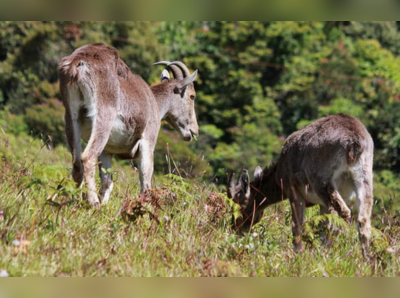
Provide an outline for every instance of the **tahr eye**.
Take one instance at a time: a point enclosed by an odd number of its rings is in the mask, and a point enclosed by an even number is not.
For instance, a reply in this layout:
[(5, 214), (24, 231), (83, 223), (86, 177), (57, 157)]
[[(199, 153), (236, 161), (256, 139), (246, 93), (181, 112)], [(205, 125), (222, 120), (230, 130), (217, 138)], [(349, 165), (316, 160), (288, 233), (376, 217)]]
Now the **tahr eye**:
[(195, 95), (191, 95), (190, 98), (191, 100), (195, 100), (196, 96)]

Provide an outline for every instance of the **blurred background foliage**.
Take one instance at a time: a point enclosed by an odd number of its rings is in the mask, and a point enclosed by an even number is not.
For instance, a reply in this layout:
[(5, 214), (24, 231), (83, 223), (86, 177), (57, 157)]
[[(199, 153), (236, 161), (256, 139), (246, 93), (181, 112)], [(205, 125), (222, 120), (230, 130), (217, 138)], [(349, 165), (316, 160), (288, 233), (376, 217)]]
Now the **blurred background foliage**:
[(162, 69), (151, 65), (158, 60), (183, 60), (192, 70), (199, 69), (196, 87), (198, 96), (196, 106), (201, 133), (198, 141), (190, 144), (185, 143), (166, 125), (161, 130), (156, 151), (155, 168), (161, 174), (175, 168), (174, 162), (183, 175), (218, 182), (224, 181), (227, 170), (238, 170), (243, 166), (253, 169), (256, 165), (266, 166), (278, 156), (280, 149), (288, 135), (319, 117), (343, 112), (360, 118), (366, 125), (375, 140), (375, 168), (380, 185), (377, 189), (397, 191), (396, 181), (400, 172), (400, 57), (400, 22), (380, 22), (284, 22), (162, 21), (66, 22), (34, 21), (30, 22), (0, 21), (0, 126), (4, 132), (12, 135), (12, 142), (18, 142), (18, 136), (25, 141), (29, 135), (51, 141), (54, 146), (65, 146), (63, 112), (58, 86), (57, 66), (62, 57), (71, 54), (74, 49), (87, 43), (102, 42), (116, 47), (120, 52), (121, 57), (134, 72), (141, 75), (149, 84), (157, 84)]

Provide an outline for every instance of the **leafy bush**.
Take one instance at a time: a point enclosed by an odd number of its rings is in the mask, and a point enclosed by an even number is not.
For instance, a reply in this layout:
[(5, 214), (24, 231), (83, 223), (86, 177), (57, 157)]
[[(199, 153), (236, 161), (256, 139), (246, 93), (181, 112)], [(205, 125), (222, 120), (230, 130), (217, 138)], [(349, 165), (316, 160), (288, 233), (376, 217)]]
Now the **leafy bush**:
[(15, 115), (11, 113), (10, 113), (8, 109), (4, 109), (6, 110), (0, 110), (0, 129), (2, 129), (7, 133), (13, 134), (13, 135), (17, 136), (21, 134), (22, 133), (27, 133), (28, 131), (28, 127), (26, 123), (25, 122), (25, 117), (21, 115)]
[(64, 126), (64, 109), (62, 103), (56, 99), (46, 99), (39, 105), (35, 105), (31, 107), (26, 110), (26, 121), (31, 131), (34, 135), (41, 135), (45, 139), (49, 139), (56, 145), (64, 142), (65, 138), (64, 137), (65, 133)]
[(381, 207), (385, 207), (390, 208), (394, 210), (400, 210), (398, 194), (400, 190), (400, 187), (398, 183), (399, 179), (399, 176), (388, 170), (384, 170), (382, 171), (375, 171), (374, 176), (374, 196), (376, 200), (375, 204), (377, 205), (375, 209), (377, 210)]
[(362, 119), (363, 119), (365, 123), (367, 119), (364, 120), (365, 113), (362, 107), (359, 105), (348, 99), (341, 98), (337, 98), (337, 99), (332, 100), (329, 106), (320, 106), (318, 115), (320, 116), (318, 117), (323, 117), (329, 115), (333, 115), (341, 113), (344, 113), (353, 116), (357, 118)]
[(161, 129), (156, 146), (154, 159), (155, 165), (155, 170), (160, 173), (172, 173), (186, 177), (198, 178), (209, 177), (212, 173), (211, 168), (207, 161), (202, 154), (196, 154), (190, 147), (189, 143), (183, 141), (177, 132), (165, 129)]

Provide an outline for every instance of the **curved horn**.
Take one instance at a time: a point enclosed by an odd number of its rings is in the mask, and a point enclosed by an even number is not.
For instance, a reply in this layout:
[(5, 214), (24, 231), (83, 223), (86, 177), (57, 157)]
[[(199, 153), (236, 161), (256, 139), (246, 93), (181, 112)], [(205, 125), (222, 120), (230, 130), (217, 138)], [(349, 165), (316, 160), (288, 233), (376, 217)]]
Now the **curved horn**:
[(190, 76), (190, 72), (186, 65), (182, 62), (178, 61), (175, 61), (171, 62), (171, 65), (175, 65), (179, 67), (182, 70), (184, 77)]
[(182, 80), (183, 78), (183, 74), (181, 69), (177, 66), (173, 64), (169, 61), (160, 61), (153, 64), (154, 65), (162, 65), (166, 66), (171, 69), (172, 72), (175, 79)]

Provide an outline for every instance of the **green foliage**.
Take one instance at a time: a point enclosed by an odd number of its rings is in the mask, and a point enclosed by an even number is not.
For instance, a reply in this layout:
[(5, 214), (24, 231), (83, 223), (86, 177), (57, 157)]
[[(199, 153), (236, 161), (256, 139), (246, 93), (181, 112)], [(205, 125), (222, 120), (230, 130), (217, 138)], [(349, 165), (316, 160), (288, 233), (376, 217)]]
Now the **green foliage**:
[(0, 31), (3, 36), (8, 38), (1, 38), (0, 51), (3, 55), (1, 61), (3, 71), (0, 74), (0, 85), (5, 86), (2, 90), (4, 95), (4, 102), (10, 106), (11, 110), (16, 113), (24, 113), (26, 108), (36, 103), (40, 103), (46, 95), (41, 93), (40, 86), (45, 81), (54, 83), (58, 80), (57, 70), (59, 62), (66, 52), (70, 51), (71, 49), (63, 38), (62, 32), (56, 22), (41, 22), (34, 21), (30, 22), (0, 22)]
[(25, 120), (30, 130), (35, 136), (40, 135), (45, 139), (49, 139), (56, 145), (64, 142), (65, 138), (64, 137), (65, 133), (64, 124), (64, 108), (62, 104), (59, 100), (55, 99), (46, 99), (41, 104), (32, 106), (26, 110)]
[[(318, 111), (318, 117), (324, 117), (329, 115), (333, 115), (341, 113), (347, 114), (353, 116), (362, 120), (366, 125), (368, 122), (368, 118), (365, 117), (365, 112), (361, 106), (348, 99), (338, 98), (331, 101), (330, 105), (324, 106), (319, 106)], [(313, 122), (313, 120), (302, 120), (297, 123), (297, 129), (300, 129)]]
[(364, 117), (364, 112), (361, 106), (357, 105), (350, 100), (348, 99), (339, 98), (331, 101), (331, 104), (328, 106), (321, 106), (319, 109), (319, 117), (321, 117), (329, 115), (333, 115), (341, 113), (344, 113), (355, 117), (361, 119)]
[(317, 243), (322, 235), (325, 239), (338, 240), (337, 233), (348, 233), (348, 226), (347, 222), (338, 216), (331, 214), (327, 214), (325, 215), (316, 215), (307, 221), (303, 228), (303, 240), (310, 245), (314, 245), (316, 241)]
[(241, 155), (239, 147), (237, 143), (228, 144), (220, 142), (216, 145), (215, 149), (211, 149), (207, 154), (208, 159), (212, 161), (216, 170), (216, 176), (220, 178), (224, 178), (226, 174), (228, 169), (231, 169), (240, 167), (240, 161)]
[(381, 22), (371, 21), (365, 21), (361, 22), (352, 22), (351, 26), (344, 27), (345, 34), (357, 39), (363, 40), (372, 39), (376, 39), (384, 47), (388, 49), (397, 55), (400, 53), (399, 43), (398, 26), (398, 22), (392, 21), (385, 21)]
[(6, 133), (12, 134), (16, 136), (20, 135), (22, 133), (27, 133), (28, 131), (28, 126), (26, 125), (24, 116), (12, 114), (6, 109), (4, 110), (0, 110), (0, 128)]
[(202, 153), (198, 154), (188, 146), (188, 144), (183, 141), (178, 133), (174, 131), (170, 131), (166, 129), (162, 129), (159, 134), (158, 140), (156, 145), (154, 163), (155, 161), (155, 169), (159, 169), (160, 173), (173, 173), (185, 177), (189, 177), (198, 179), (209, 178), (212, 174), (212, 170), (209, 165), (207, 160), (204, 157)]
[(377, 205), (375, 209), (378, 210), (377, 208), (381, 205), (384, 207), (389, 208), (393, 210), (399, 210), (400, 208), (398, 204), (398, 197), (397, 195), (400, 190), (399, 182), (399, 176), (388, 170), (382, 171), (375, 171), (374, 176), (374, 195), (377, 200), (376, 203)]

